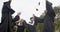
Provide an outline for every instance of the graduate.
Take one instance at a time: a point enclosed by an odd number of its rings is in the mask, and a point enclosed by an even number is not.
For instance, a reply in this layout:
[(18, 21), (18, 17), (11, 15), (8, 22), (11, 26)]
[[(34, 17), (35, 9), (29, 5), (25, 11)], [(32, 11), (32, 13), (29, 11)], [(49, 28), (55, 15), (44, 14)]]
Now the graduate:
[(17, 32), (14, 30), (17, 30), (16, 20), (17, 21), (21, 18), (18, 16), (22, 14), (20, 12), (15, 16), (16, 17), (12, 19), (12, 24), (13, 32)]
[(36, 29), (37, 22), (38, 23), (43, 23), (43, 19), (41, 19), (37, 17), (33, 14), (33, 17), (31, 17), (29, 23), (27, 23), (24, 21), (25, 26), (26, 28), (26, 32), (37, 32)]
[[(11, 0), (10, 0), (6, 2), (5, 1), (2, 9), (2, 16), (1, 20), (2, 18), (0, 26), (0, 32), (13, 32), (12, 29), (12, 22), (13, 24), (12, 20), (13, 22), (12, 15), (15, 11), (10, 7)], [(19, 17), (20, 16), (15, 17), (18, 19)]]
[(25, 27), (24, 22), (23, 18), (22, 20), (21, 18), (18, 22), (17, 20), (17, 28), (18, 26), (17, 32), (24, 32)]
[[(17, 25), (18, 29), (17, 27), (17, 32), (24, 32), (25, 27), (24, 22), (24, 20), (20, 18), (17, 22), (16, 20)], [(20, 12), (20, 14), (21, 14), (21, 13)]]
[(46, 0), (46, 8), (47, 12), (44, 18), (44, 22), (43, 20), (44, 23), (42, 32), (54, 32), (54, 21), (55, 13), (52, 7), (52, 3), (50, 3), (50, 2)]

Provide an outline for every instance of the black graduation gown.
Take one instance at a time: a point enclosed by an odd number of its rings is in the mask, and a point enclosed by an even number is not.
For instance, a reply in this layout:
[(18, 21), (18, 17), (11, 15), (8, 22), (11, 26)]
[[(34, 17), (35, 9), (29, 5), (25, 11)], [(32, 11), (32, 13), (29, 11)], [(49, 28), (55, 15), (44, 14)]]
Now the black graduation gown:
[(42, 19), (38, 17), (34, 16), (34, 21), (37, 23), (44, 23), (44, 19)]
[(24, 32), (25, 26), (23, 22), (22, 25), (19, 26), (20, 25), (17, 25), (18, 27), (17, 32)]
[(33, 25), (27, 24), (25, 21), (24, 24), (25, 22), (26, 32), (36, 32), (35, 24)]
[(37, 22), (38, 23), (43, 23), (43, 19), (37, 18), (39, 17), (34, 16), (34, 22), (35, 20), (34, 25), (32, 25), (28, 24), (24, 21), (26, 29), (27, 29), (26, 32), (37, 32), (36, 29)]
[(16, 20), (17, 22), (20, 18), (17, 14), (13, 20), (12, 18), (12, 26), (16, 25)]
[(42, 32), (54, 32), (54, 21), (55, 13), (52, 7), (52, 3), (51, 3), (47, 1), (46, 2), (46, 8), (47, 12), (44, 18), (44, 23)]
[(13, 20), (11, 15), (15, 12), (15, 11), (11, 9), (10, 5), (11, 1), (7, 1), (9, 2), (4, 2), (4, 4), (2, 10), (2, 19), (1, 17), (2, 21), (1, 19), (2, 23), (0, 25), (0, 32), (13, 32), (12, 29), (11, 25), (12, 27), (12, 20)]

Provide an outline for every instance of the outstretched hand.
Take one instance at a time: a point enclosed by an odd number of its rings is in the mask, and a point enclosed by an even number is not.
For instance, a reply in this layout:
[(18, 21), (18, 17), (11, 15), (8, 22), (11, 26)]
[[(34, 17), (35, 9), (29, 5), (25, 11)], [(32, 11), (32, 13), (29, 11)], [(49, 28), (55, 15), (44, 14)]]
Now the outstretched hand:
[(19, 15), (17, 16), (21, 15), (21, 12), (20, 12), (16, 14)]
[(33, 14), (33, 18), (35, 15), (36, 14)]

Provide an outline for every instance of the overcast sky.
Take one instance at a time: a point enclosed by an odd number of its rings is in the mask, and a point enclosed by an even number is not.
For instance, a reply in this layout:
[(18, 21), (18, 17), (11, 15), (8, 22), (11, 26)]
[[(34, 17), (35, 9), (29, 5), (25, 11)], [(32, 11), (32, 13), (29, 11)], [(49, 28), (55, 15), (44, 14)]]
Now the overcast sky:
[[(28, 22), (29, 22), (29, 18), (33, 16), (31, 15), (34, 14), (39, 17), (44, 11), (46, 9), (45, 6), (46, 3), (45, 0), (12, 0), (11, 4), (11, 8), (14, 9), (15, 13), (14, 12), (13, 16), (16, 16), (17, 13), (20, 12), (22, 13), (20, 17), (24, 19)], [(53, 3), (53, 8), (55, 6), (59, 6), (60, 4), (60, 2), (59, 4), (60, 0), (59, 1), (55, 0), (48, 0)], [(1, 15), (2, 5), (3, 7), (3, 2), (9, 1), (7, 0), (0, 0), (0, 14)], [(39, 11), (36, 11), (36, 9), (37, 7)], [(38, 2), (40, 2), (40, 5), (38, 5)], [(0, 17), (1, 20), (1, 16)], [(1, 22), (2, 21), (0, 21), (0, 22)]]

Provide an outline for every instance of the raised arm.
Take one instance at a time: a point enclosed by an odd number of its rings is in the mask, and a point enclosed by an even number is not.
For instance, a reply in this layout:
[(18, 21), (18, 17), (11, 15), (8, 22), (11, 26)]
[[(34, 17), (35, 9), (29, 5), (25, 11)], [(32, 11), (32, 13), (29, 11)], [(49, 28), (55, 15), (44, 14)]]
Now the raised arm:
[(41, 19), (38, 17), (34, 16), (34, 21), (38, 23), (43, 23), (43, 19)]
[(43, 23), (43, 19), (42, 19), (38, 17), (33, 14), (34, 21), (38, 23)]
[(18, 13), (13, 20), (13, 22), (15, 22), (19, 20), (21, 18), (18, 16), (22, 14), (20, 13)]
[(14, 17), (16, 18), (13, 19), (13, 22), (18, 21), (20, 19), (18, 15)]

